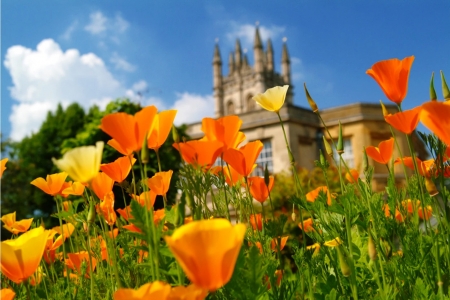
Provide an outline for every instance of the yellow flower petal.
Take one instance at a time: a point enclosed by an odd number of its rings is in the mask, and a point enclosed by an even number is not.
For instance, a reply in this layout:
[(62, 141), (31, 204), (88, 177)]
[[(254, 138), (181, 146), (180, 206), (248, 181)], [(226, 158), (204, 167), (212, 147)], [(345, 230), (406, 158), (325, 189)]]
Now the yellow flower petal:
[(288, 85), (284, 85), (283, 87), (277, 86), (273, 88), (267, 89), (265, 93), (256, 95), (252, 98), (263, 108), (269, 111), (277, 112), (280, 110), (284, 103), (287, 91), (289, 87)]

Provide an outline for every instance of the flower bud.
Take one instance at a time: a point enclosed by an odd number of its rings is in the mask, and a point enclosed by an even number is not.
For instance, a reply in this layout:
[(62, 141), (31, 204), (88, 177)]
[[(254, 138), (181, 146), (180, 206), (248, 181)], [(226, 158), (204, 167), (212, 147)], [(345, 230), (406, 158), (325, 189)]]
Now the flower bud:
[(434, 72), (432, 72), (432, 75), (430, 83), (430, 92), (429, 90), (430, 96), (430, 100), (435, 101), (437, 100), (437, 97), (434, 86)]
[(377, 254), (376, 247), (371, 234), (369, 232), (368, 245), (368, 252), (369, 258), (373, 261), (375, 261), (377, 257)]
[(330, 157), (333, 157), (333, 153), (332, 149), (330, 145), (325, 137), (326, 136), (323, 136), (323, 140), (326, 152)]
[(321, 166), (325, 166), (326, 165), (326, 161), (321, 149), (319, 149), (319, 159)]
[(338, 255), (340, 266), (342, 272), (344, 277), (347, 277), (351, 275), (351, 269), (347, 261), (347, 258), (343, 252), (344, 252), (343, 246), (342, 245), (338, 245), (340, 246), (336, 247)]
[(266, 187), (268, 187), (270, 183), (270, 177), (267, 164), (265, 165), (264, 176), (264, 180)]
[(296, 215), (294, 211), (291, 215), (291, 218), (294, 223), (296, 220)]
[(433, 182), (431, 178), (425, 177), (425, 186), (428, 192), (432, 197), (437, 195), (439, 193), (434, 182)]
[(149, 151), (148, 146), (147, 135), (146, 133), (146, 138), (144, 140), (143, 145), (141, 149), (141, 160), (143, 164), (147, 164), (149, 161)]
[(440, 74), (441, 74), (442, 90), (443, 96), (445, 100), (446, 101), (450, 101), (450, 91), (445, 79), (445, 77), (443, 72), (441, 69)]
[(91, 199), (90, 203), (89, 210), (87, 218), (88, 223), (94, 223), (96, 218), (96, 209), (94, 203), (95, 202)]
[(382, 110), (383, 115), (385, 118), (388, 114), (389, 116), (389, 113), (382, 101), (380, 99), (380, 102)]
[(337, 151), (339, 155), (343, 154), (344, 152), (343, 140), (342, 133), (342, 125), (340, 121), (339, 124), (339, 133), (337, 147)]
[(172, 136), (173, 140), (175, 143), (179, 143), (180, 142), (179, 137), (177, 130), (175, 126), (172, 126)]
[(365, 172), (368, 171), (369, 165), (368, 161), (368, 157), (364, 146), (363, 147), (363, 169)]
[(305, 82), (304, 84), (304, 88), (306, 96), (307, 99), (312, 111), (315, 113), (318, 112), (318, 108), (315, 102), (310, 95), (307, 89), (306, 84)]

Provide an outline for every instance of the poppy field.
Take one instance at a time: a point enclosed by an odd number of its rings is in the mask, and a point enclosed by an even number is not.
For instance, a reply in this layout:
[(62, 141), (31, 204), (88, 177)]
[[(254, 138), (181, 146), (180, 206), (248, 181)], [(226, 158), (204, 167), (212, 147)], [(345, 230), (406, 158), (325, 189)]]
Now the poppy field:
[[(173, 124), (177, 111), (171, 110), (158, 112), (155, 106), (145, 107), (134, 115), (118, 112), (103, 117), (99, 128), (111, 137), (106, 146), (103, 142), (71, 149), (52, 161), (62, 172), (54, 174), (45, 174), (29, 183), (54, 198), (57, 210), (52, 216), (58, 220), (59, 226), (46, 229), (42, 220), (35, 218), (16, 220), (16, 212), (2, 215), (3, 226), (14, 235), (1, 243), (1, 299), (110, 299), (121, 300), (154, 299), (328, 299), (450, 299), (450, 90), (441, 71), (442, 98), (436, 93), (433, 75), (429, 87), (430, 98), (419, 107), (409, 108), (406, 100), (409, 73), (414, 60), (413, 55), (402, 60), (392, 59), (377, 62), (366, 72), (382, 89), (387, 99), (397, 105), (398, 111), (390, 114), (381, 102), (380, 113), (391, 127), (392, 137), (376, 145), (365, 145), (362, 170), (349, 169), (342, 156), (344, 150), (341, 124), (338, 137), (332, 137), (321, 117), (319, 107), (304, 85), (306, 100), (324, 127), (324, 153), (320, 152), (314, 165), (322, 171), (324, 185), (307, 190), (302, 186), (279, 112), (284, 103), (289, 86), (271, 88), (252, 98), (263, 108), (277, 115), (284, 133), (294, 186), (288, 212), (275, 209), (271, 193), (277, 182), (265, 165), (264, 177), (254, 176), (255, 162), (263, 148), (262, 141), (248, 141), (241, 129), (242, 122), (238, 116), (226, 116), (219, 119), (205, 118), (201, 121), (204, 137), (198, 140), (181, 140)], [(175, 204), (166, 197), (175, 172), (161, 169), (158, 151), (170, 134), (183, 161), (176, 183), (178, 192)], [(389, 173), (384, 191), (376, 191), (372, 189), (373, 164), (383, 164)], [(411, 137), (418, 133), (431, 157), (424, 161), (417, 157)], [(394, 158), (398, 133), (406, 135), (410, 151)], [(112, 162), (102, 161), (103, 147), (111, 147), (123, 156)], [(394, 176), (394, 166), (401, 167), (405, 176), (399, 185)], [(415, 132), (420, 121), (429, 130), (429, 134)], [(8, 171), (8, 158), (1, 159), (1, 174)], [(112, 192), (113, 186), (121, 186), (122, 200)], [(155, 208), (155, 200), (163, 198), (164, 208)], [(151, 165), (158, 169), (154, 176), (146, 176)], [(337, 179), (329, 176), (330, 167), (338, 170)], [(149, 152), (155, 152), (157, 161), (150, 161)], [(292, 227), (299, 229), (301, 234), (293, 234)], [(116, 201), (124, 208), (114, 209)], [(330, 187), (339, 184), (339, 192)]]

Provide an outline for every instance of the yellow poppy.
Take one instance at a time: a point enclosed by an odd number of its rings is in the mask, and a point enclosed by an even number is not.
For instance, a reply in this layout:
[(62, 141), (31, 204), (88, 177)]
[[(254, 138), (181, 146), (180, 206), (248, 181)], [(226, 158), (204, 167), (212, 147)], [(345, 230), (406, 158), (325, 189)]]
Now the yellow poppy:
[(5, 224), (3, 227), (14, 234), (22, 233), (27, 231), (31, 225), (33, 220), (33, 218), (20, 220), (21, 221), (16, 221), (16, 212), (12, 212), (14, 213), (7, 214), (1, 217), (1, 221)]
[(279, 86), (274, 87), (266, 90), (266, 92), (262, 94), (255, 95), (252, 99), (256, 101), (260, 106), (266, 110), (274, 112), (278, 112), (284, 104), (286, 95), (289, 85), (284, 85), (283, 87)]

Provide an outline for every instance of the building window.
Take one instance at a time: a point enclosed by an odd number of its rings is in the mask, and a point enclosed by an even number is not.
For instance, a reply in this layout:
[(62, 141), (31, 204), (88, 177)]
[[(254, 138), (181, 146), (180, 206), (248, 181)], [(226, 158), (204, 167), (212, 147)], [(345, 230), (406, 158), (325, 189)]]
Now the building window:
[(270, 174), (273, 174), (273, 166), (272, 153), (272, 149), (271, 140), (263, 140), (261, 141), (263, 144), (263, 148), (256, 161), (257, 166), (253, 172), (252, 176), (259, 176), (263, 177), (264, 175), (265, 166), (267, 165), (268, 170)]
[[(354, 159), (352, 146), (350, 138), (348, 138), (343, 140), (344, 152), (342, 155), (343, 160), (344, 160), (349, 168), (354, 168)], [(337, 163), (339, 163), (340, 160), (339, 155), (337, 152), (338, 151), (333, 151), (334, 158)]]
[(232, 115), (235, 114), (234, 105), (234, 103), (230, 100), (227, 105), (227, 113), (228, 115)]
[(247, 97), (247, 111), (251, 111), (255, 109), (255, 100), (252, 99), (253, 97), (252, 93), (251, 95), (250, 93)]

